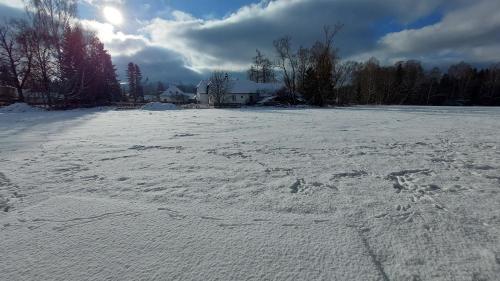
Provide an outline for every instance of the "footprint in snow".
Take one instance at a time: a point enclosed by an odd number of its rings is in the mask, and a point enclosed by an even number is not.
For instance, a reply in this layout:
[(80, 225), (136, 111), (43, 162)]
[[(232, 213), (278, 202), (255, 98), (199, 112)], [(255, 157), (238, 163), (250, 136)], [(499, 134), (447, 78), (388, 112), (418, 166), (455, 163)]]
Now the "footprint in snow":
[(355, 170), (352, 172), (347, 172), (334, 174), (331, 179), (332, 180), (343, 178), (353, 178), (360, 177), (368, 175), (369, 174), (365, 171), (361, 171)]
[(220, 221), (223, 219), (212, 217), (206, 216), (202, 216), (199, 218), (206, 220), (211, 220)]
[(233, 229), (237, 227), (251, 226), (255, 224), (247, 223), (242, 223), (228, 224), (222, 223), (220, 224), (216, 225), (223, 228), (232, 229)]
[(185, 133), (181, 133), (179, 134), (175, 134), (173, 138), (177, 138), (188, 137), (196, 136), (198, 134)]
[(272, 220), (266, 219), (253, 219), (254, 222), (268, 222)]

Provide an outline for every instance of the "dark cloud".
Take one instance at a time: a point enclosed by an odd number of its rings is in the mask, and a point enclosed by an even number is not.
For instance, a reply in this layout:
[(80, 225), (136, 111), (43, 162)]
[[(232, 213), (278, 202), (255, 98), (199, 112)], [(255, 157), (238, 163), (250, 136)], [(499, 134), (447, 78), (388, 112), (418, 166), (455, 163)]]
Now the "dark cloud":
[(148, 78), (151, 81), (178, 82), (197, 83), (202, 77), (200, 74), (185, 67), (182, 59), (178, 54), (160, 47), (152, 47), (150, 46), (130, 56), (115, 56), (113, 59), (114, 64), (117, 66), (119, 75), (121, 80), (126, 81), (126, 76), (125, 74), (128, 63), (132, 62), (140, 66), (144, 76)]

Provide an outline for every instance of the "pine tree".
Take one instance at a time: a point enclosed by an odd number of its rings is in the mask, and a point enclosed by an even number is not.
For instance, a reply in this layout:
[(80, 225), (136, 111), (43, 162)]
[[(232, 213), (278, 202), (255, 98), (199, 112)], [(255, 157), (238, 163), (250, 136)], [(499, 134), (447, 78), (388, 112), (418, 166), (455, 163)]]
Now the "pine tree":
[(157, 101), (158, 100), (160, 99), (160, 95), (166, 90), (165, 87), (165, 86), (162, 82), (158, 82), (156, 93), (155, 97), (156, 97)]
[(158, 81), (157, 88), (157, 92), (160, 93), (164, 92), (166, 90), (164, 84), (160, 81), (159, 83)]
[(85, 41), (82, 30), (78, 26), (72, 29), (68, 25), (65, 29), (60, 61), (61, 77), (61, 89), (66, 103), (80, 103), (88, 98), (85, 94), (84, 90), (87, 85), (87, 76), (86, 62)]
[(112, 64), (112, 60), (110, 55), (104, 50), (103, 58), (104, 74), (105, 84), (106, 90), (110, 99), (110, 101), (115, 102), (122, 100), (120, 85), (117, 76), (116, 71), (116, 67)]
[(87, 62), (89, 71), (89, 88), (86, 101), (89, 104), (103, 104), (107, 100), (106, 96), (107, 92), (105, 88), (104, 74), (103, 59), (104, 47), (102, 43), (94, 36), (89, 40), (88, 53), (88, 58)]
[(128, 65), (127, 71), (127, 75), (129, 90), (129, 96), (133, 99), (134, 103), (137, 102), (137, 83), (136, 68), (134, 64), (135, 63), (130, 62)]
[(142, 82), (143, 76), (142, 78), (142, 73), (139, 66), (137, 64), (133, 67), (135, 67), (136, 88), (136, 95), (139, 100), (143, 100), (144, 98), (144, 94)]

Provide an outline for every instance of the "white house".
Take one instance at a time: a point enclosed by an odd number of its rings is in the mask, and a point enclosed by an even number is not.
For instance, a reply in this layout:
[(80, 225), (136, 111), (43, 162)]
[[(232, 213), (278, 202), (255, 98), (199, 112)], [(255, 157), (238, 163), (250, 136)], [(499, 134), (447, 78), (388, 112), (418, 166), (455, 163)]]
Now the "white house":
[(195, 101), (196, 95), (192, 93), (186, 93), (181, 90), (176, 86), (174, 85), (170, 85), (167, 89), (158, 95), (157, 96), (149, 95), (145, 96), (145, 100), (148, 101), (157, 101), (167, 103), (190, 103)]
[[(254, 104), (262, 99), (273, 95), (284, 86), (280, 83), (258, 83), (247, 80), (230, 80), (230, 92), (224, 98), (224, 103), (229, 104), (237, 104), (241, 105)], [(202, 80), (197, 86), (196, 100), (201, 104), (213, 104), (209, 96), (210, 86), (210, 80)]]
[(160, 96), (160, 101), (162, 102), (177, 103), (191, 103), (195, 102), (196, 98), (196, 95), (192, 93), (188, 93), (184, 92), (177, 87), (173, 85), (170, 85)]

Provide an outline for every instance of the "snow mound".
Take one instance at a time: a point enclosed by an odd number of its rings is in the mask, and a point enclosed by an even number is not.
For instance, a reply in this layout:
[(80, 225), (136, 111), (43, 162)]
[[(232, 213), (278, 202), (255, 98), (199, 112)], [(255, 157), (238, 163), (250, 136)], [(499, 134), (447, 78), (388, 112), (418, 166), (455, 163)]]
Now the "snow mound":
[(39, 112), (44, 110), (42, 109), (34, 107), (33, 107), (25, 103), (15, 103), (8, 106), (1, 108), (0, 109), (0, 113), (15, 113), (34, 112)]
[(167, 103), (156, 102), (152, 102), (145, 105), (140, 109), (144, 110), (157, 111), (172, 110), (176, 110), (178, 109), (176, 105), (175, 104)]

